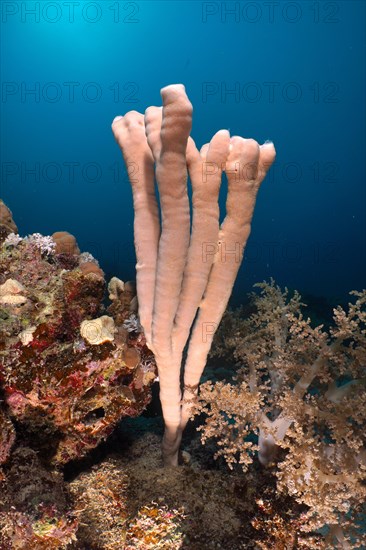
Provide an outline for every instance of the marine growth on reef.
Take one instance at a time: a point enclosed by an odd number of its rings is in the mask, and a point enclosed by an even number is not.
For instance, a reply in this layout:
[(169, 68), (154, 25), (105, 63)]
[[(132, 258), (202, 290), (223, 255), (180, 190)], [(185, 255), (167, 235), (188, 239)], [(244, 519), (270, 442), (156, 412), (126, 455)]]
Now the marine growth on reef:
[(16, 225), (8, 219), (0, 227), (0, 361), (0, 386), (3, 397), (1, 416), (0, 462), (4, 463), (17, 436), (25, 440), (55, 464), (61, 464), (83, 456), (111, 433), (116, 424), (122, 417), (139, 415), (151, 399), (150, 385), (155, 378), (155, 366), (152, 352), (147, 348), (144, 337), (135, 315), (134, 285), (113, 278), (109, 286), (111, 302), (108, 308), (104, 304), (106, 285), (103, 272), (90, 254), (81, 254), (73, 236), (64, 232), (47, 237), (36, 233), (23, 238), (16, 234)]

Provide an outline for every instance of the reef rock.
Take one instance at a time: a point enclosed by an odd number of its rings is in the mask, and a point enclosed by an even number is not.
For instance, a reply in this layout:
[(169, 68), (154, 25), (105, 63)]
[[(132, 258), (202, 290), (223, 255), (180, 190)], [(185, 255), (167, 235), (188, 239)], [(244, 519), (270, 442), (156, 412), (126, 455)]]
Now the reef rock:
[(13, 220), (12, 216), (12, 212), (10, 210), (0, 198), (0, 243), (4, 241), (9, 234), (16, 234), (18, 231), (17, 227)]
[[(13, 423), (16, 427), (15, 449), (18, 441), (37, 451), (42, 460), (54, 465), (59, 465), (82, 457), (110, 434), (121, 418), (139, 416), (151, 399), (151, 385), (156, 376), (154, 357), (146, 345), (144, 336), (135, 315), (130, 312), (130, 303), (133, 298), (132, 285), (121, 291), (109, 307), (107, 317), (103, 303), (106, 287), (103, 273), (94, 259), (86, 253), (79, 255), (76, 241), (64, 232), (56, 244), (52, 238), (37, 234), (22, 238), (5, 239), (0, 246), (0, 401), (0, 461), (5, 462), (15, 439)], [(101, 339), (90, 341), (90, 326), (100, 328)], [(98, 272), (80, 269), (86, 260), (92, 260)], [(68, 249), (63, 246), (66, 242), (72, 246)]]

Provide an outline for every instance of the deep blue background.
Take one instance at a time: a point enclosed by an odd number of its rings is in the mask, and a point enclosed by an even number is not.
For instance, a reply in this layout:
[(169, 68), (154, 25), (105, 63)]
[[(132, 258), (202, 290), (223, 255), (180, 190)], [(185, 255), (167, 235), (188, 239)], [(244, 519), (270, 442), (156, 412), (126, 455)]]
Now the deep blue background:
[[(77, 236), (81, 249), (94, 253), (109, 276), (115, 274), (125, 280), (134, 278), (133, 217), (130, 187), (109, 125), (114, 117), (133, 109), (143, 112), (148, 105), (160, 105), (160, 87), (182, 81), (194, 106), (193, 136), (199, 146), (208, 141), (216, 130), (227, 127), (233, 133), (263, 141), (272, 138), (277, 148), (276, 164), (260, 192), (247, 254), (235, 287), (234, 300), (238, 301), (253, 283), (273, 276), (279, 284), (342, 301), (350, 290), (365, 287), (365, 27), (365, 5), (364, 1), (230, 2), (164, 1), (112, 2), (73, 2), (74, 16), (65, 2), (2, 2), (1, 30), (2, 101), (1, 106), (1, 196), (11, 208), (22, 235), (34, 232), (49, 234), (57, 230), (68, 230)], [(69, 176), (74, 163), (74, 177)]]

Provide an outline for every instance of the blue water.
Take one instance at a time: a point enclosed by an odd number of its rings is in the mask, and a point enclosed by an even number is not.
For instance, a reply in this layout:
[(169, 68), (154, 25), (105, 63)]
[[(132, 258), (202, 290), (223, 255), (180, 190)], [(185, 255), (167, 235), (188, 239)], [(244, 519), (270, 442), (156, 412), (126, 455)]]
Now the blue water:
[(346, 299), (348, 291), (364, 287), (366, 270), (365, 231), (366, 190), (365, 183), (365, 1), (229, 2), (161, 1), (120, 2), (105, 0), (97, 2), (44, 2), (1, 2), (2, 17), (1, 30), (1, 196), (12, 209), (21, 234), (67, 230), (76, 235), (81, 249), (95, 254), (108, 276), (116, 275), (125, 280), (134, 278), (133, 215), (130, 188), (121, 157), (109, 127), (113, 117), (133, 109), (143, 112), (147, 106), (160, 104), (159, 88), (171, 83), (183, 82), (194, 107), (193, 138), (202, 146), (219, 128), (260, 141), (273, 140), (277, 150), (276, 164), (260, 190), (251, 236), (232, 299), (239, 302), (253, 283), (273, 276), (278, 283), (337, 301)]

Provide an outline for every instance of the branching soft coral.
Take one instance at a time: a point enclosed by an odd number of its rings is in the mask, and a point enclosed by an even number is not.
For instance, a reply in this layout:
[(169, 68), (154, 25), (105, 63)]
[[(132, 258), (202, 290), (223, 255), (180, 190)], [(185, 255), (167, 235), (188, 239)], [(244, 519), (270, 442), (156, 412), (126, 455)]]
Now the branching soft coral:
[[(261, 290), (260, 296), (253, 294), (255, 310), (249, 318), (243, 320), (239, 314), (229, 314), (224, 325), (226, 332), (219, 331), (217, 354), (223, 354), (231, 351), (240, 366), (235, 385), (206, 383), (202, 386), (196, 412), (206, 412), (207, 418), (202, 428), (203, 438), (216, 437), (220, 447), (218, 454), (224, 456), (231, 467), (234, 462), (240, 462), (246, 468), (256, 450), (261, 463), (266, 466), (277, 462), (278, 489), (287, 492), (308, 508), (308, 528), (313, 529), (328, 523), (330, 527), (329, 536), (345, 549), (350, 547), (342, 529), (338, 528), (341, 518), (345, 526), (352, 523), (349, 516), (356, 511), (366, 496), (366, 459), (364, 426), (366, 417), (365, 402), (366, 328), (366, 291), (351, 293), (355, 298), (346, 311), (340, 307), (334, 309), (334, 326), (327, 331), (324, 326), (312, 327), (311, 320), (303, 315), (300, 295), (296, 292), (291, 296), (287, 289), (283, 292), (273, 281), (257, 285)], [(248, 436), (252, 432), (258, 435), (257, 445)]]

